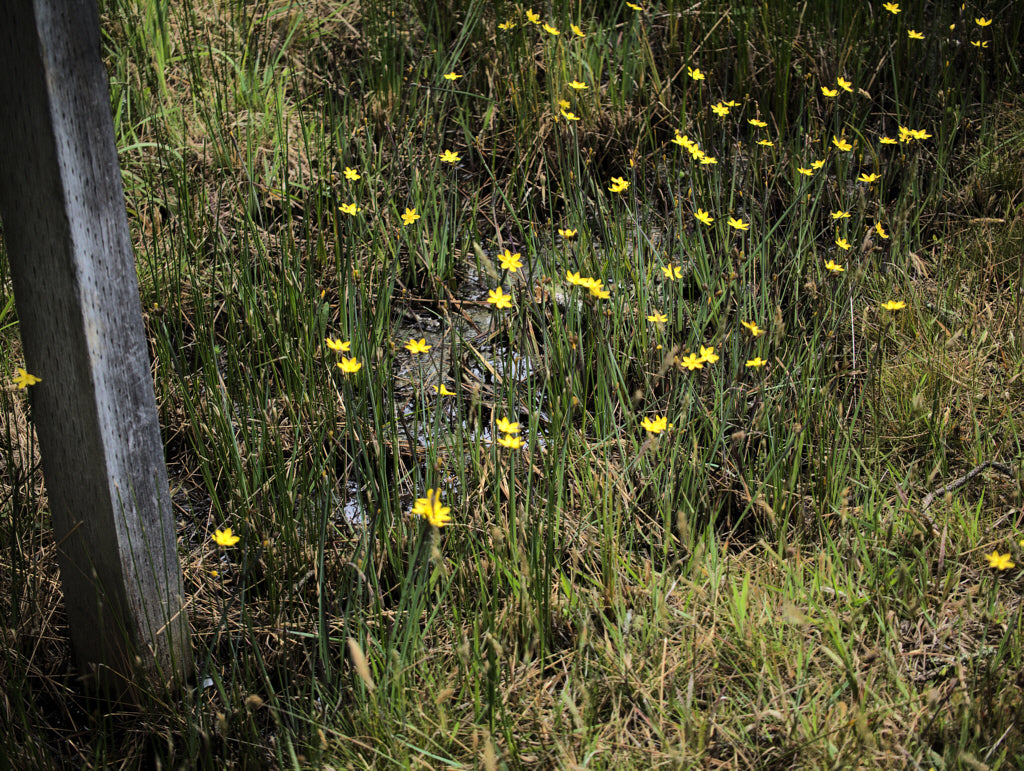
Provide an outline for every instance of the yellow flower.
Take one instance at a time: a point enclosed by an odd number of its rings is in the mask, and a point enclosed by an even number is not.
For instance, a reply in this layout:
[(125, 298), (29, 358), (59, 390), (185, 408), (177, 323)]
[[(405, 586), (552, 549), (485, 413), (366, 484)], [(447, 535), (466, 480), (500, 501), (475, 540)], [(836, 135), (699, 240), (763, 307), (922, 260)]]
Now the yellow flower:
[(346, 179), (354, 181), (358, 180), (361, 178), (357, 170), (353, 169), (349, 167), (346, 167), (343, 172)]
[(570, 239), (575, 238), (578, 233), (578, 229), (564, 229), (558, 228), (558, 235), (566, 239)]
[(578, 37), (585, 37), (585, 34), (580, 27), (572, 23), (570, 26), (571, 31)]
[(1001, 571), (1015, 567), (1015, 564), (1011, 560), (1011, 554), (1000, 555), (997, 549), (990, 555), (985, 555), (988, 561), (989, 567)]
[(440, 395), (445, 396), (451, 396), (455, 395), (455, 392), (449, 390), (443, 382), (440, 387), (436, 386), (432, 386), (433, 390)]
[(646, 317), (647, 321), (654, 323), (665, 323), (668, 321), (668, 317), (662, 313), (656, 312)]
[(500, 287), (488, 292), (488, 296), (487, 303), (492, 304), (498, 309), (504, 309), (511, 308), (511, 295), (504, 294), (502, 288)]
[(522, 268), (521, 255), (520, 253), (511, 253), (509, 249), (506, 249), (504, 253), (498, 255), (500, 262), (500, 266), (503, 270), (507, 270), (514, 273), (515, 272)]
[(556, 36), (560, 34), (560, 32), (557, 28), (545, 22), (542, 26), (543, 29), (550, 34)]
[(758, 368), (762, 367), (768, 363), (768, 361), (759, 357), (752, 358), (754, 359), (747, 360), (745, 366), (754, 368)]
[(580, 272), (573, 273), (567, 270), (566, 273), (566, 279), (571, 284), (581, 286), (588, 288), (591, 286), (593, 279), (586, 277), (581, 277)]
[(729, 217), (728, 222), (729, 226), (733, 228), (738, 230), (745, 231), (749, 230), (749, 224), (738, 218)]
[(672, 280), (681, 279), (683, 274), (682, 267), (669, 265), (670, 266), (662, 266), (661, 269), (666, 278)]
[(409, 208), (407, 207), (405, 211), (401, 216), (403, 224), (407, 226), (412, 224), (422, 216), (417, 213), (416, 208)]
[(714, 347), (712, 346), (708, 347), (700, 346), (701, 358), (704, 362), (710, 363), (714, 363), (719, 360), (720, 357), (714, 353)]
[(813, 170), (808, 168), (798, 167), (797, 171), (801, 174), (808, 177), (813, 176)]
[(561, 110), (567, 110), (571, 107), (571, 103), (567, 100), (558, 100), (558, 104)]
[(876, 222), (874, 226), (875, 232), (883, 239), (888, 239), (889, 235), (885, 232), (881, 224)]
[(507, 31), (512, 29), (516, 26), (514, 22), (510, 21), (506, 21), (497, 25), (500, 30)]
[(240, 540), (239, 536), (233, 535), (232, 528), (228, 527), (223, 530), (217, 529), (211, 538), (218, 546), (225, 547), (233, 546)]
[(972, 46), (980, 48), (988, 48), (988, 40), (985, 41), (971, 41)]
[(771, 140), (764, 139), (758, 140), (757, 144), (761, 146), (770, 147), (774, 147), (774, 143)]
[(837, 77), (837, 84), (843, 89), (847, 92), (853, 93), (852, 82), (846, 80), (841, 77)]
[(759, 328), (755, 322), (741, 321), (741, 325), (750, 331), (753, 337), (757, 337), (765, 333), (765, 330)]
[(720, 117), (724, 117), (729, 114), (729, 107), (720, 101), (711, 107), (712, 111)]
[(460, 159), (460, 155), (450, 150), (446, 150), (441, 154), (440, 159), (442, 162), (453, 163), (457, 163)]
[(694, 216), (698, 220), (702, 223), (708, 226), (713, 225), (714, 218), (706, 211), (702, 209), (698, 208), (698, 209)]
[(454, 81), (458, 79), (462, 76), (454, 71), (444, 74), (443, 78), (450, 81)]
[(992, 23), (992, 19), (988, 19), (984, 17), (980, 17), (975, 19), (975, 23), (979, 26), (984, 27), (988, 26)]
[(577, 121), (581, 119), (570, 111), (561, 110), (562, 117), (568, 121)]
[(424, 518), (432, 525), (439, 528), (447, 525), (450, 521), (450, 507), (443, 506), (440, 499), (441, 489), (428, 489), (426, 497), (417, 499), (412, 510), (412, 514)]
[(610, 299), (610, 290), (605, 289), (602, 282), (598, 280), (592, 280), (590, 285), (588, 288), (592, 295), (598, 299)]
[(917, 140), (925, 140), (932, 137), (925, 130), (921, 129), (917, 130), (910, 130), (910, 133), (913, 138)]
[(588, 85), (584, 82), (573, 80), (568, 85), (572, 88), (576, 90), (584, 90), (588, 89)]
[(362, 211), (362, 208), (357, 206), (354, 202), (350, 204), (342, 204), (338, 207), (342, 213), (354, 216), (358, 213)]
[(530, 22), (535, 24), (539, 24), (541, 19), (540, 15), (536, 13), (530, 8), (526, 13), (527, 18)]
[(837, 237), (835, 242), (837, 246), (844, 250), (849, 250), (851, 247), (850, 243), (843, 237)]
[(669, 426), (668, 425), (667, 417), (663, 416), (655, 416), (653, 419), (644, 417), (641, 422), (641, 426), (648, 432), (655, 435), (667, 430)]
[(676, 131), (675, 137), (670, 141), (684, 147), (688, 149), (692, 146), (692, 142), (688, 138), (686, 135), (681, 135)]
[(689, 77), (694, 80), (697, 81), (705, 80), (705, 74), (698, 68), (687, 67)]
[(887, 136), (882, 136), (879, 140), (881, 144), (888, 145), (893, 145), (897, 144), (897, 140), (891, 138)]
[(24, 389), (41, 381), (41, 378), (30, 374), (23, 368), (20, 367), (16, 369), (17, 374), (14, 378), (14, 384), (20, 389)]
[(701, 165), (706, 165), (717, 164), (717, 158), (701, 154), (700, 161)]
[(342, 341), (339, 339), (334, 339), (327, 337), (329, 338), (325, 338), (326, 343), (330, 349), (339, 352), (350, 352), (351, 341)]
[(834, 135), (832, 142), (835, 147), (844, 152), (852, 150), (852, 145), (845, 140), (839, 138)]
[(892, 2), (887, 2), (883, 4), (883, 8), (884, 8), (893, 14), (899, 14), (900, 10), (898, 3)]
[(643, 11), (643, 8), (640, 6), (631, 2), (627, 2), (626, 5), (632, 9), (638, 11)]
[(699, 357), (695, 353), (691, 353), (683, 358), (679, 363), (683, 367), (691, 371), (703, 368), (704, 360), (703, 358)]
[(845, 270), (842, 265), (834, 262), (833, 260), (829, 259), (825, 264), (826, 269), (832, 272), (842, 272)]
[(908, 29), (908, 36), (910, 39), (921, 40), (925, 38), (924, 34), (916, 31), (912, 29)]
[(359, 371), (363, 364), (354, 357), (342, 357), (340, 362), (338, 362), (336, 366), (342, 370), (345, 374), (351, 374)]
[(882, 303), (881, 307), (886, 310), (891, 311), (901, 310), (906, 307), (906, 303), (902, 301), (889, 300), (884, 303)]
[(820, 169), (824, 165), (825, 161), (823, 160), (816, 160), (811, 163), (811, 168), (815, 170)]
[(836, 220), (845, 218), (849, 218), (851, 216), (850, 212), (846, 211), (839, 210), (831, 212), (831, 219)]
[(880, 176), (876, 173), (866, 174), (868, 173), (863, 173), (858, 177), (858, 181), (866, 183), (872, 183), (876, 181)]
[(508, 434), (518, 434), (520, 431), (520, 426), (518, 422), (510, 422), (507, 418), (503, 417), (496, 420), (497, 431)]
[(825, 86), (820, 86), (822, 94), (826, 97), (832, 98), (838, 96), (838, 89), (830, 89)]
[(519, 449), (524, 445), (524, 441), (520, 436), (510, 435), (499, 436), (497, 439), (498, 444), (509, 449)]
[(617, 193), (623, 192), (628, 188), (630, 183), (621, 177), (612, 177), (611, 181), (612, 185), (608, 188), (610, 192)]
[(748, 122), (750, 125), (761, 128), (767, 127), (768, 124), (764, 121), (756, 119), (749, 119)]
[(418, 341), (411, 338), (404, 346), (410, 353), (414, 354), (425, 353), (429, 351), (432, 346), (426, 343), (425, 338), (422, 338)]

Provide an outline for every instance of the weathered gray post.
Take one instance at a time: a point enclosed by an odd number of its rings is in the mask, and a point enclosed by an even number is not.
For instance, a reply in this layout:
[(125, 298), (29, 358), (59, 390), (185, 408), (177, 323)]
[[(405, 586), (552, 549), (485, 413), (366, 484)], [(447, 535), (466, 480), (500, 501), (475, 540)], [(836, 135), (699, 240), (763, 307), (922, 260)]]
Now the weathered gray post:
[(0, 4), (0, 214), (9, 257), (27, 369), (43, 379), (33, 390), (33, 410), (59, 555), (65, 606), (77, 662), (86, 670), (97, 668), (101, 681), (120, 690), (140, 671), (172, 681), (184, 681), (191, 669), (191, 650), (168, 486), (111, 115), (107, 77), (100, 56), (100, 30), (95, 0), (3, 0)]

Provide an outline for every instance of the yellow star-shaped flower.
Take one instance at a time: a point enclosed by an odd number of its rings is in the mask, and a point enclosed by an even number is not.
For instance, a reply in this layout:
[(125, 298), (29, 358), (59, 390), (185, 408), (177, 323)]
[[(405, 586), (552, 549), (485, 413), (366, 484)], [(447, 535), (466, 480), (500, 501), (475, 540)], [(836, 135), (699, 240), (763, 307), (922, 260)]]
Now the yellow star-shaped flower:
[(669, 426), (668, 425), (667, 417), (663, 416), (656, 416), (653, 418), (644, 417), (641, 422), (641, 426), (648, 432), (655, 435), (667, 430)]
[(852, 145), (844, 139), (839, 138), (834, 135), (832, 141), (833, 145), (841, 151), (846, 152), (852, 150)]
[(519, 436), (509, 434), (505, 435), (499, 436), (497, 440), (498, 444), (509, 449), (520, 449), (524, 444), (524, 440)]
[(428, 489), (426, 497), (417, 499), (412, 510), (412, 514), (424, 518), (432, 525), (439, 528), (443, 527), (450, 522), (450, 507), (443, 506), (440, 499), (441, 489)]
[(505, 416), (496, 420), (497, 431), (508, 434), (516, 434), (520, 433), (520, 426), (518, 422), (509, 421)]
[(335, 365), (339, 368), (346, 374), (352, 374), (359, 371), (363, 364), (354, 357), (342, 357), (340, 361)]
[(753, 337), (757, 337), (761, 335), (765, 334), (765, 330), (759, 328), (755, 322), (749, 321), (741, 321), (741, 325), (746, 328), (750, 332)]
[(990, 555), (986, 555), (986, 558), (991, 568), (1001, 571), (1015, 567), (1015, 565), (1012, 561), (1010, 552), (1004, 555), (1000, 555), (997, 549)]
[(512, 307), (511, 300), (511, 295), (504, 293), (501, 287), (497, 287), (496, 289), (489, 291), (488, 298), (486, 302), (493, 305), (498, 309), (507, 309)]
[(612, 185), (608, 188), (610, 192), (617, 193), (623, 192), (628, 188), (630, 183), (621, 177), (612, 177), (611, 181)]
[(419, 340), (411, 339), (403, 346), (411, 353), (414, 354), (425, 353), (429, 351), (432, 346), (426, 343), (425, 337)]
[(23, 368), (19, 367), (16, 371), (17, 373), (14, 379), (15, 385), (20, 389), (24, 389), (37, 383), (41, 382), (41, 378), (30, 374)]
[(234, 546), (240, 539), (239, 536), (233, 535), (232, 528), (229, 527), (222, 530), (216, 530), (211, 539), (219, 546), (224, 547)]

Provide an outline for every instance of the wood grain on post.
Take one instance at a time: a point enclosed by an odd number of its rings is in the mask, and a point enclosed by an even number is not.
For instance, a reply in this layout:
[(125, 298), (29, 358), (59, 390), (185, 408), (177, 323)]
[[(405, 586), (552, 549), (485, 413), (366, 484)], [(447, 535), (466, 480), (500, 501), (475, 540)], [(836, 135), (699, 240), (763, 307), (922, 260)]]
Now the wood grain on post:
[(63, 592), (73, 647), (80, 667), (97, 670), (102, 681), (121, 690), (140, 671), (168, 682), (185, 680), (191, 670), (191, 649), (168, 485), (111, 114), (107, 77), (100, 56), (100, 29), (95, 0), (5, 0), (0, 5), (0, 209), (28, 372), (43, 378), (32, 390), (32, 407), (58, 549)]

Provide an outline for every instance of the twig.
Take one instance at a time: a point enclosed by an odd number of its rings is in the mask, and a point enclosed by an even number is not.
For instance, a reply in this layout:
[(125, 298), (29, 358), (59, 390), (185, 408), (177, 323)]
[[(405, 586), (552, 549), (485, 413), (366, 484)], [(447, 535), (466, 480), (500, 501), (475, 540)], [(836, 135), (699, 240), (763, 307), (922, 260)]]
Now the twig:
[(952, 492), (962, 487), (969, 481), (986, 469), (990, 467), (999, 472), (1007, 476), (1011, 477), (1015, 476), (1014, 471), (1009, 465), (992, 460), (988, 460), (980, 464), (952, 482), (930, 493), (923, 499), (921, 509), (922, 513), (927, 510), (934, 500), (936, 496)]

